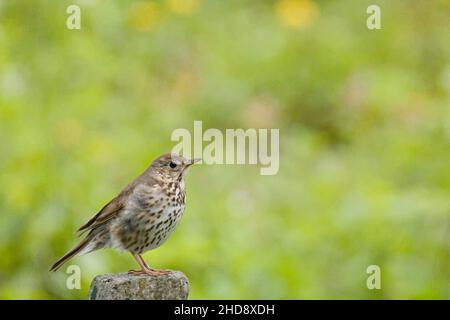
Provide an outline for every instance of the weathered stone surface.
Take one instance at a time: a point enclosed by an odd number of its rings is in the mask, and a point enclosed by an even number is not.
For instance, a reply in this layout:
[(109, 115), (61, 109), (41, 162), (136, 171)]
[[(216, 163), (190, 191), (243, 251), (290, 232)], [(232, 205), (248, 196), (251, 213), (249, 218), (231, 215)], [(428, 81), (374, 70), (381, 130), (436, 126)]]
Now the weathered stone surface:
[(126, 273), (100, 275), (95, 277), (91, 285), (89, 292), (89, 299), (92, 300), (182, 300), (187, 299), (189, 291), (189, 283), (187, 277), (181, 272), (177, 271), (173, 271), (167, 275), (150, 276), (146, 275), (133, 275)]

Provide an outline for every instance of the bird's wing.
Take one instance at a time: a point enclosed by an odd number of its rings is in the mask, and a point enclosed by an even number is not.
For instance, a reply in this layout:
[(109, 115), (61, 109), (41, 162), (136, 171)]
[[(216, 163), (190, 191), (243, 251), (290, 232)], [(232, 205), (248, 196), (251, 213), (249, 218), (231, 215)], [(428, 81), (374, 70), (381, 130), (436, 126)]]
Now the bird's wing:
[(80, 235), (87, 231), (91, 230), (94, 228), (116, 216), (120, 210), (124, 208), (129, 195), (133, 192), (139, 181), (139, 179), (137, 179), (131, 183), (117, 196), (108, 203), (94, 216), (77, 230), (80, 234)]
[(80, 234), (80, 235), (87, 231), (92, 229), (114, 217), (124, 206), (124, 203), (119, 200), (118, 196), (108, 203), (94, 216), (77, 230)]

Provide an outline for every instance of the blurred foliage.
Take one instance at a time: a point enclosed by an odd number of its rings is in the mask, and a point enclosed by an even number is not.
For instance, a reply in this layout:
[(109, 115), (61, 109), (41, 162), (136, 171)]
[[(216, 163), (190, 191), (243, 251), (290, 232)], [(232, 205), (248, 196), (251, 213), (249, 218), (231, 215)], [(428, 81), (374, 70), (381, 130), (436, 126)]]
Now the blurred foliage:
[[(131, 255), (104, 250), (72, 260), (82, 267), (82, 290), (67, 290), (65, 268), (55, 274), (47, 272), (49, 265), (76, 242), (74, 231), (147, 166), (152, 159), (174, 147), (169, 135), (176, 128), (192, 128), (194, 120), (203, 120), (203, 128), (280, 128), (280, 172), (274, 176), (260, 176), (257, 166), (196, 166), (187, 178), (188, 204), (182, 223), (164, 246), (145, 255), (152, 267), (182, 269), (191, 280), (191, 298), (284, 298), (291, 299), (342, 298), (367, 299), (450, 298), (449, 243), (450, 141), (450, 2), (443, 0), (418, 1), (207, 0), (127, 1), (71, 0), (0, 0), (0, 299), (40, 299), (86, 298), (90, 281), (96, 274), (123, 271), (136, 267)], [(82, 30), (66, 29), (66, 7), (76, 3), (82, 8)], [(373, 263), (382, 269), (382, 291), (366, 289), (366, 268)], [(382, 30), (370, 31), (366, 26), (368, 4), (379, 4), (382, 11)]]

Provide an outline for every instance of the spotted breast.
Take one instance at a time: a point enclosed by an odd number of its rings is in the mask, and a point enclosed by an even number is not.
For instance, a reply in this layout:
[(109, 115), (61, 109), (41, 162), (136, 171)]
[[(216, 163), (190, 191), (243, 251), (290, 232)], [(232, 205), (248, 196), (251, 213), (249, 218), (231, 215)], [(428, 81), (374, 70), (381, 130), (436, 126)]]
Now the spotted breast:
[(110, 227), (111, 233), (111, 246), (120, 250), (129, 251), (135, 254), (141, 254), (162, 245), (172, 233), (179, 222), (184, 212), (186, 198), (184, 185), (183, 181), (177, 181), (162, 185), (157, 184), (153, 185), (143, 185), (135, 189), (125, 208), (116, 219), (112, 222)]

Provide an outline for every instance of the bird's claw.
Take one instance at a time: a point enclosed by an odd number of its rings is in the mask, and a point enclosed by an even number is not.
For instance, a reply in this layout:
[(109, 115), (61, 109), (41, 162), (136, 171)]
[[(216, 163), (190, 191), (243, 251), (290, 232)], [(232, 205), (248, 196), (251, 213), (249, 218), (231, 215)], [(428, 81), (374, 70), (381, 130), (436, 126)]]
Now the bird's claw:
[(171, 273), (171, 271), (167, 270), (161, 270), (149, 268), (150, 269), (132, 270), (131, 270), (127, 273), (134, 275), (147, 275), (151, 276), (166, 275)]

